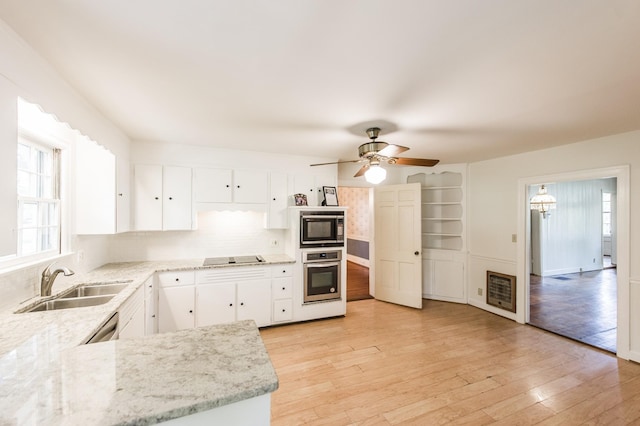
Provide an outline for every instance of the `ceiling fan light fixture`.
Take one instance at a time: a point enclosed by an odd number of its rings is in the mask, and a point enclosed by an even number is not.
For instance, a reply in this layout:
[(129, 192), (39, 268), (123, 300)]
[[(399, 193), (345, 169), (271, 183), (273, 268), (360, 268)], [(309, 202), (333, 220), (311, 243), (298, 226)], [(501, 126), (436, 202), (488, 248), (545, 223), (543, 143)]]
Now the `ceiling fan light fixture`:
[(373, 184), (378, 184), (385, 180), (387, 172), (383, 168), (376, 164), (372, 164), (367, 170), (364, 174), (366, 181)]

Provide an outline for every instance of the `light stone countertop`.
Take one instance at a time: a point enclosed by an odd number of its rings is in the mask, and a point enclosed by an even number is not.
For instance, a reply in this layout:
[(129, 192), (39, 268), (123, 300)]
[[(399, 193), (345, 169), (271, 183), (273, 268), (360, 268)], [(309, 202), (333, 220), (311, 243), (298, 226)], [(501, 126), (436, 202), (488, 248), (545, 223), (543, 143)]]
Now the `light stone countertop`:
[[(91, 360), (95, 351), (95, 361), (84, 376), (88, 386), (95, 384), (91, 377), (100, 371), (99, 361), (105, 356), (104, 351), (109, 347), (109, 351), (119, 355), (117, 373), (110, 367), (110, 377), (119, 374), (125, 374), (119, 380), (131, 380), (136, 382), (147, 375), (152, 376), (158, 373), (157, 369), (174, 369), (176, 365), (172, 358), (171, 350), (188, 358), (188, 352), (183, 353), (181, 344), (171, 344), (171, 339), (190, 339), (189, 335), (197, 336), (210, 327), (150, 336), (140, 339), (83, 345), (140, 286), (156, 272), (183, 270), (244, 267), (294, 263), (293, 259), (285, 255), (264, 255), (265, 262), (253, 264), (202, 266), (203, 259), (114, 263), (105, 265), (85, 274), (78, 274), (63, 288), (54, 287), (54, 297), (61, 292), (83, 283), (129, 282), (129, 286), (116, 295), (112, 300), (102, 305), (42, 312), (14, 313), (45, 299), (38, 296), (7, 312), (0, 313), (0, 402), (2, 424), (21, 424), (22, 417), (30, 418), (30, 412), (43, 404), (51, 410), (66, 410), (53, 400), (45, 401), (39, 400), (29, 393), (22, 393), (25, 403), (10, 402), (7, 396), (17, 394), (23, 383), (32, 393), (45, 389), (43, 396), (57, 397), (61, 395), (59, 372), (60, 365), (53, 367), (55, 362), (67, 359), (76, 359), (70, 364), (76, 367), (84, 362), (79, 356)], [(209, 402), (198, 401), (189, 411), (175, 417), (242, 400), (247, 392), (234, 392), (224, 397), (216, 393), (207, 393), (204, 398)], [(172, 405), (162, 398), (156, 399), (152, 392), (146, 402), (135, 409), (158, 422), (157, 415), (163, 415), (165, 408)], [(73, 404), (74, 397), (86, 402), (82, 405), (99, 404), (103, 396), (93, 398), (94, 390), (79, 390), (62, 396), (66, 404)], [(139, 365), (121, 361), (128, 358), (126, 350), (145, 360)], [(153, 352), (144, 350), (147, 344), (159, 345), (165, 354), (158, 357)], [(226, 370), (232, 360), (221, 360), (222, 364), (210, 366), (220, 374)], [(227, 334), (213, 332), (209, 335), (211, 347), (218, 347), (214, 342)], [(180, 389), (165, 388), (160, 389), (169, 394), (175, 390), (177, 399), (184, 399)], [(198, 367), (194, 368), (189, 367), (183, 374), (201, 373)], [(278, 387), (274, 372), (275, 382), (271, 383), (272, 389), (261, 393), (270, 392)], [(118, 408), (119, 418), (124, 419), (128, 414)], [(39, 371), (42, 359), (48, 366), (46, 370)], [(15, 421), (5, 417), (9, 412), (16, 416)], [(47, 378), (45, 371), (51, 371), (54, 376)], [(170, 364), (159, 367), (163, 359)], [(129, 374), (123, 373), (127, 366), (131, 367)], [(69, 424), (66, 420), (60, 418), (58, 423)], [(194, 392), (194, 402), (199, 396), (193, 387)], [(246, 354), (249, 359), (260, 354)], [(260, 346), (261, 350), (269, 360), (264, 347)], [(242, 334), (243, 327), (234, 329)], [(245, 352), (232, 352), (236, 356)], [(151, 368), (145, 368), (148, 361)], [(78, 376), (79, 383), (84, 379)]]

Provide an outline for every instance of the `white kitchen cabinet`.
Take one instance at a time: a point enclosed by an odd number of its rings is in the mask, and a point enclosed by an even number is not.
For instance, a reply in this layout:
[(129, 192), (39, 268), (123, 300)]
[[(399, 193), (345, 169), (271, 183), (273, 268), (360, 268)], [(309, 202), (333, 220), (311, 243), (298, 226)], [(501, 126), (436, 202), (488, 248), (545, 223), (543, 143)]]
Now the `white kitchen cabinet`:
[(144, 286), (141, 286), (123, 303), (119, 310), (118, 327), (118, 333), (119, 339), (137, 338), (145, 336), (145, 327)]
[(2, 154), (0, 158), (0, 169), (2, 173), (2, 179), (0, 179), (0, 206), (2, 206), (2, 214), (0, 214), (0, 256), (15, 254), (17, 249), (16, 237), (17, 213), (16, 203), (17, 197), (17, 171), (16, 167), (18, 132), (17, 104), (18, 92), (16, 87), (0, 75), (0, 147)]
[(121, 233), (130, 231), (131, 227), (130, 213), (131, 207), (131, 199), (130, 162), (116, 157), (116, 189), (117, 193), (116, 200), (116, 232)]
[(191, 328), (195, 327), (195, 296), (194, 271), (178, 271), (174, 272), (165, 272), (158, 274), (158, 331), (161, 333), (174, 331)]
[(294, 194), (299, 193), (305, 194), (307, 197), (307, 202), (309, 206), (320, 206), (324, 198), (322, 190), (324, 185), (325, 186), (337, 187), (337, 183), (336, 176), (327, 174), (325, 175), (320, 174), (316, 175), (308, 174), (298, 174), (294, 176)]
[(241, 170), (206, 168), (196, 168), (194, 171), (194, 198), (196, 203), (229, 203), (252, 204), (265, 204), (267, 201), (268, 187), (268, 172), (259, 170)]
[(197, 271), (196, 276), (197, 295), (196, 296), (197, 326), (210, 325), (238, 320), (251, 319), (259, 326), (271, 325), (271, 307), (269, 302), (271, 298), (271, 268), (260, 266), (258, 267), (239, 267), (219, 268)]
[(196, 301), (196, 313), (197, 311), (196, 322), (197, 326), (202, 326), (233, 322), (236, 318), (236, 287), (235, 283), (212, 284), (199, 285), (197, 289)]
[(423, 261), (423, 297), (430, 299), (440, 300), (452, 302), (465, 303), (466, 297), (464, 282), (465, 282), (464, 276), (465, 262), (462, 255), (453, 253), (444, 253), (432, 250), (425, 250)]
[(189, 230), (193, 227), (192, 204), (192, 174), (191, 169), (186, 167), (151, 165), (136, 165), (134, 172), (135, 204), (134, 209), (134, 230)]
[(157, 298), (157, 294), (154, 277), (150, 277), (143, 285), (145, 297), (145, 335), (152, 335), (158, 332)]
[(271, 172), (269, 176), (269, 194), (268, 203), (267, 228), (274, 229), (283, 229), (288, 228), (288, 175), (285, 173)]
[(272, 319), (274, 323), (290, 321), (293, 319), (293, 267), (290, 265), (277, 265), (272, 267), (272, 287), (271, 291), (272, 299)]
[(80, 235), (87, 234), (114, 234), (116, 230), (116, 159), (114, 154), (104, 147), (85, 137), (78, 137), (75, 146), (75, 155), (76, 163), (75, 170), (76, 198), (75, 233)]

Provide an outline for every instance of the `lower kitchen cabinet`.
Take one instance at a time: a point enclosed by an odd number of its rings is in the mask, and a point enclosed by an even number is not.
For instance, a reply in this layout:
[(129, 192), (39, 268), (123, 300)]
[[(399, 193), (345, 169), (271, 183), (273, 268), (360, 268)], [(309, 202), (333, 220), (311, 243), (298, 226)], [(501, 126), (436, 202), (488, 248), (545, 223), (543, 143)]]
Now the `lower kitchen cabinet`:
[(145, 335), (152, 335), (158, 333), (157, 295), (154, 277), (150, 277), (143, 285), (145, 296)]
[(145, 310), (144, 287), (140, 287), (131, 297), (124, 302), (119, 311), (118, 328), (118, 333), (119, 339), (137, 338), (145, 336)]
[(196, 299), (196, 326), (203, 326), (250, 319), (254, 320), (258, 326), (265, 326), (271, 324), (271, 311), (268, 302), (271, 297), (271, 279), (261, 279), (238, 282), (207, 284), (198, 283)]
[(174, 331), (191, 328), (195, 327), (195, 300), (194, 271), (177, 271), (175, 272), (165, 272), (158, 274), (158, 281), (159, 285), (158, 294), (158, 331), (161, 333)]

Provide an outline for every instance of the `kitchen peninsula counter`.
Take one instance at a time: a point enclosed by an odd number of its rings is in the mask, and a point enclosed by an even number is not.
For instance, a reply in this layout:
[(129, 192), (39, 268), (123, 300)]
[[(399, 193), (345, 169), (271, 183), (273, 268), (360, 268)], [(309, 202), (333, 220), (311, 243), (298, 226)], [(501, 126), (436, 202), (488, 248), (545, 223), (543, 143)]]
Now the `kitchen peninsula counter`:
[[(15, 313), (19, 309), (27, 308), (47, 298), (36, 297), (0, 315), (0, 424), (150, 424), (195, 413), (202, 413), (219, 406), (232, 406), (257, 395), (267, 396), (279, 385), (254, 321), (247, 321), (148, 336), (142, 338), (83, 345), (142, 284), (157, 272), (238, 267), (234, 265), (202, 266), (203, 259), (187, 260), (110, 263), (85, 274), (77, 274), (63, 282), (54, 284), (54, 295), (80, 284), (91, 283), (126, 282), (130, 284), (110, 301), (102, 305), (43, 312)], [(240, 266), (265, 266), (295, 263), (287, 255), (265, 255), (265, 262)], [(91, 417), (94, 410), (98, 417)]]
[(0, 396), (1, 403), (0, 424), (85, 424), (100, 425), (133, 424), (141, 425), (152, 424), (193, 414), (215, 415), (215, 409), (222, 407), (228, 411), (235, 404), (253, 400), (263, 407), (263, 413), (236, 410), (240, 416), (251, 416), (251, 424), (269, 424), (269, 394), (278, 388), (278, 380), (254, 321), (242, 321), (234, 323), (199, 328), (172, 333), (158, 334), (138, 339), (114, 341), (90, 345), (82, 345), (55, 353), (55, 343), (42, 336), (33, 342), (34, 346), (42, 345), (51, 349), (48, 356), (32, 358), (21, 352), (15, 357), (4, 357), (0, 364), (3, 374)]

